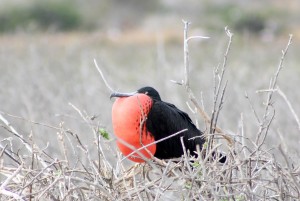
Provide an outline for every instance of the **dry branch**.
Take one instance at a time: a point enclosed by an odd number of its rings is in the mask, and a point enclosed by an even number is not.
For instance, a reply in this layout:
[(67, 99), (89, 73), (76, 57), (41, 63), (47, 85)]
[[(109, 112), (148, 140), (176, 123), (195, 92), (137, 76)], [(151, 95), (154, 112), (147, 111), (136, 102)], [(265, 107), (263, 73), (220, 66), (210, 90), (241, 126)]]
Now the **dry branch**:
[[(233, 143), (233, 139), (229, 136), (224, 133), (220, 128), (216, 126), (216, 120), (214, 124), (214, 116), (213, 118), (209, 118), (209, 117), (204, 110), (200, 105), (195, 96), (191, 88), (190, 89), (189, 80), (190, 80), (189, 75), (189, 54), (188, 43), (190, 39), (197, 38), (208, 38), (206, 37), (197, 36), (193, 37), (188, 37), (188, 33), (190, 22), (184, 21), (183, 19), (184, 27), (184, 40), (183, 38), (184, 44), (184, 49), (183, 47), (184, 55), (184, 66), (185, 72), (184, 70), (185, 81), (183, 82), (182, 83), (186, 89), (188, 96), (190, 100), (194, 105), (201, 116), (204, 120), (207, 126), (211, 128), (210, 130), (212, 130), (216, 131), (223, 136), (223, 138), (227, 140), (228, 144), (231, 146)], [(232, 40), (232, 35), (226, 27), (225, 30), (229, 38), (230, 38), (226, 52), (224, 56), (224, 60), (223, 65), (222, 74), (221, 78), (223, 79), (224, 74), (227, 60), (227, 56), (229, 51)], [(222, 93), (221, 99), (223, 99), (224, 95), (225, 87)], [(218, 96), (220, 92), (219, 91), (215, 94)], [(216, 109), (214, 109), (213, 116), (216, 111)], [(220, 82), (219, 89), (221, 86), (221, 80)]]

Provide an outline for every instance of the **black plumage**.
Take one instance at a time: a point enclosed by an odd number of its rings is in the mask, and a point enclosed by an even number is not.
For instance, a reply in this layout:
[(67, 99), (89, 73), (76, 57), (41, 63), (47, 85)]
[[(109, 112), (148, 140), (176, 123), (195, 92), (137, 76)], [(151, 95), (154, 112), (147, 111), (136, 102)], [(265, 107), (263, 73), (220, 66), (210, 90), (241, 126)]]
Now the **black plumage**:
[(156, 152), (154, 156), (161, 159), (165, 159), (181, 157), (184, 153), (183, 151), (182, 144), (180, 138), (183, 137), (183, 142), (186, 149), (190, 151), (190, 154), (195, 156), (196, 147), (199, 146), (200, 150), (205, 141), (202, 136), (203, 133), (199, 130), (196, 127), (193, 123), (188, 114), (178, 109), (175, 105), (162, 101), (158, 92), (154, 88), (150, 87), (143, 87), (136, 92), (146, 94), (152, 98), (153, 102), (152, 106), (148, 114), (146, 122), (146, 127), (148, 131), (152, 133), (156, 141), (178, 132), (187, 129), (187, 131), (181, 133), (173, 137), (158, 143), (157, 144)]

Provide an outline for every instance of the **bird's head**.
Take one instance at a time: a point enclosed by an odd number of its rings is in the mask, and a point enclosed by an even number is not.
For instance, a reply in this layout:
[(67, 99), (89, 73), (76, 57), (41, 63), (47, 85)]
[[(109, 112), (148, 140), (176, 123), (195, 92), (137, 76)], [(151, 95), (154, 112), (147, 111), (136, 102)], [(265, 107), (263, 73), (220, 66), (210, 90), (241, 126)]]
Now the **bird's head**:
[(127, 97), (132, 96), (138, 94), (144, 94), (150, 97), (151, 97), (151, 99), (160, 101), (161, 99), (159, 94), (154, 88), (147, 86), (148, 87), (143, 87), (134, 92), (128, 93), (113, 92), (110, 96), (110, 98), (117, 97)]

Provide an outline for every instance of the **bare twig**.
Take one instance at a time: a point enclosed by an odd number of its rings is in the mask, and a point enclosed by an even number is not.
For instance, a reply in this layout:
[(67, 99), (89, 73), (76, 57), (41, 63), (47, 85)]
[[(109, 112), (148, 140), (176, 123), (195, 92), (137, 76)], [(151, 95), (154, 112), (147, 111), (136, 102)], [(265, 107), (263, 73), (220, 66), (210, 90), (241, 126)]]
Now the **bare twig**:
[(189, 157), (186, 151), (186, 149), (183, 141), (183, 137), (180, 137), (182, 147), (184, 155), (184, 160), (186, 164), (186, 166), (189, 171), (189, 173), (193, 173), (192, 172), (191, 168), (189, 164), (190, 164), (188, 158), (189, 160)]
[[(267, 91), (267, 99), (265, 105), (265, 109), (263, 117), (261, 122), (261, 126), (259, 128), (256, 139), (256, 144), (260, 140), (262, 135), (263, 135), (263, 139), (260, 144), (261, 144), (265, 141), (264, 140), (266, 137), (269, 126), (273, 118), (270, 120), (268, 119), (270, 111), (269, 111), (272, 106), (272, 100), (273, 94), (276, 89), (276, 86), (279, 74), (281, 71), (283, 67), (283, 63), (288, 50), (292, 42), (293, 35), (291, 34), (290, 34), (288, 42), (284, 50), (282, 50), (282, 54), (276, 71), (274, 75), (271, 79), (270, 81), (269, 88)], [(262, 91), (257, 91), (260, 92)]]
[(26, 119), (26, 118), (14, 115), (1, 111), (0, 110), (0, 114), (7, 116), (12, 117), (16, 119), (18, 119), (34, 124), (46, 127), (53, 129), (59, 130), (61, 128), (54, 126), (43, 123), (38, 122), (30, 120), (31, 119)]
[[(210, 129), (210, 133), (214, 133), (215, 131), (220, 110), (223, 104), (223, 101), (226, 88), (227, 84), (227, 81), (221, 93), (222, 84), (223, 86), (224, 75), (226, 70), (228, 57), (228, 53), (229, 53), (232, 42), (232, 39), (233, 35), (227, 27), (225, 27), (225, 31), (229, 39), (226, 50), (224, 54), (222, 67), (221, 70), (221, 75), (218, 75), (218, 69), (219, 67), (216, 68), (214, 76), (215, 81), (214, 94), (214, 102), (213, 111), (211, 116)], [(220, 99), (219, 98), (219, 96), (221, 96)]]
[(9, 197), (11, 197), (17, 200), (26, 201), (22, 198), (23, 197), (17, 194), (12, 192), (5, 189), (0, 189), (0, 194), (5, 195)]
[[(217, 124), (211, 124), (215, 121), (210, 121), (215, 119), (213, 118), (211, 119), (200, 105), (195, 97), (193, 92), (190, 87), (189, 82), (189, 52), (188, 45), (189, 39), (194, 37), (188, 37), (188, 31), (190, 23), (186, 21), (183, 20), (184, 26), (184, 69), (185, 69), (184, 73), (185, 77), (185, 81), (181, 83), (183, 83), (185, 87), (188, 94), (190, 100), (195, 106), (197, 110), (206, 123), (206, 125), (211, 125), (210, 127), (222, 135), (228, 142), (231, 146), (233, 144), (233, 140), (223, 132), (220, 128), (215, 125)], [(223, 65), (225, 68), (227, 60), (227, 55), (229, 51), (231, 40), (232, 35), (230, 31), (226, 29), (226, 32), (230, 38), (230, 41), (227, 50), (225, 54)], [(223, 101), (223, 97), (222, 95), (222, 99)]]
[(20, 164), (18, 168), (17, 167), (16, 172), (15, 170), (11, 176), (10, 176), (1, 184), (0, 189), (5, 189), (5, 188), (11, 180), (19, 174), (23, 167), (23, 164)]
[(188, 40), (188, 31), (190, 23), (191, 22), (184, 21), (183, 19), (184, 27), (184, 36), (183, 34), (184, 40), (184, 64), (185, 72), (184, 70), (185, 76), (184, 84), (187, 90), (188, 88), (189, 90), (189, 71), (190, 73), (189, 66), (189, 57)]
[[(132, 146), (131, 146), (127, 143), (121, 139), (117, 139), (121, 141), (120, 142), (126, 146), (127, 146), (133, 150), (133, 152), (132, 152), (124, 158), (121, 160), (125, 160), (124, 159), (129, 157), (136, 153), (140, 152), (139, 151), (144, 149), (154, 144), (156, 144), (163, 141), (173, 137), (187, 131), (189, 129), (184, 129), (180, 131), (168, 136), (161, 139), (148, 144), (141, 147), (137, 149), (136, 149)], [(140, 155), (142, 155), (141, 152)], [(144, 156), (143, 159), (145, 158)]]
[(99, 73), (101, 77), (104, 82), (104, 83), (109, 90), (110, 92), (114, 92), (116, 90), (113, 90), (113, 89), (108, 83), (105, 77), (104, 76), (103, 72), (102, 72), (97, 63), (96, 59), (94, 59), (94, 62), (95, 66)]
[[(28, 151), (32, 154), (33, 152), (31, 145), (24, 139), (22, 135), (19, 134), (16, 130), (8, 121), (9, 120), (6, 120), (0, 113), (0, 119), (8, 128), (9, 126), (9, 128), (11, 132), (12, 133), (22, 142)], [(38, 155), (37, 155), (39, 162), (44, 166), (42, 167), (47, 167), (47, 165), (45, 161)]]
[(298, 130), (300, 131), (300, 121), (298, 116), (293, 108), (293, 107), (290, 102), (286, 96), (279, 88), (280, 87), (277, 87), (277, 91), (280, 96), (284, 99), (290, 110), (292, 114), (293, 115), (296, 122), (298, 126)]
[(210, 37), (202, 36), (192, 36), (188, 37), (188, 32), (189, 26), (191, 23), (187, 21), (183, 20), (182, 21), (184, 24), (184, 58), (184, 65), (185, 69), (184, 73), (185, 77), (184, 84), (187, 90), (189, 90), (190, 85), (189, 84), (189, 71), (190, 73), (189, 66), (189, 49), (188, 44), (190, 40), (195, 39), (207, 39)]

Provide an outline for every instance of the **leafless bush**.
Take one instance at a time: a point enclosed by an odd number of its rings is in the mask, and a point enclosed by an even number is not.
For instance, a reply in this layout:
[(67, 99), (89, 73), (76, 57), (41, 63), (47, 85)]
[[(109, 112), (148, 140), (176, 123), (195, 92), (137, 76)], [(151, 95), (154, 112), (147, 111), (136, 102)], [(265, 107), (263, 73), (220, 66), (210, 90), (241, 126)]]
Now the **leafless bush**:
[[(10, 138), (1, 139), (0, 166), (1, 179), (0, 194), (1, 200), (7, 199), (26, 200), (297, 200), (300, 196), (300, 169), (288, 155), (288, 149), (283, 145), (278, 147), (278, 152), (285, 161), (281, 164), (265, 145), (265, 140), (276, 111), (272, 106), (273, 94), (278, 92), (284, 99), (292, 113), (292, 117), (299, 125), (299, 119), (288, 99), (277, 85), (277, 80), (287, 52), (292, 40), (292, 35), (282, 53), (278, 67), (270, 82), (268, 89), (259, 91), (267, 94), (263, 116), (259, 117), (248, 96), (253, 113), (256, 117), (258, 127), (255, 140), (244, 136), (244, 123), (242, 114), (238, 133), (227, 133), (217, 126), (218, 118), (222, 108), (227, 85), (224, 75), (226, 71), (228, 57), (233, 35), (227, 28), (226, 30), (229, 40), (224, 56), (223, 63), (214, 70), (214, 100), (211, 116), (207, 115), (193, 93), (189, 85), (189, 70), (188, 41), (199, 37), (188, 37), (189, 22), (185, 22), (184, 36), (185, 80), (177, 83), (184, 86), (195, 111), (199, 112), (206, 124), (206, 131), (207, 143), (198, 158), (190, 158), (186, 153), (181, 159), (161, 161), (157, 159), (143, 164), (137, 164), (130, 167), (124, 166), (121, 155), (115, 154), (115, 147), (109, 147), (99, 130), (99, 126), (92, 123), (90, 117), (72, 104), (70, 105), (90, 128), (90, 132), (94, 137), (94, 144), (88, 146), (84, 144), (74, 130), (67, 129), (63, 123), (57, 126), (51, 126), (35, 122), (30, 122), (39, 126), (51, 127), (58, 141), (58, 146), (62, 154), (63, 158), (55, 158), (43, 148), (37, 146), (30, 136), (26, 138), (8, 122), (7, 117), (19, 118), (3, 112), (0, 113), (0, 126), (11, 134)], [(211, 153), (221, 149), (226, 152), (227, 160), (223, 165), (211, 159)], [(107, 155), (114, 155), (113, 160), (107, 159)], [(69, 157), (71, 152), (76, 157)], [(18, 150), (21, 145), (22, 151)], [(90, 153), (97, 153), (96, 156)]]

